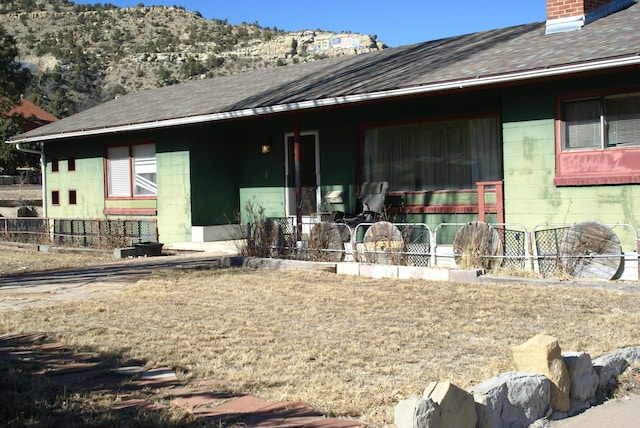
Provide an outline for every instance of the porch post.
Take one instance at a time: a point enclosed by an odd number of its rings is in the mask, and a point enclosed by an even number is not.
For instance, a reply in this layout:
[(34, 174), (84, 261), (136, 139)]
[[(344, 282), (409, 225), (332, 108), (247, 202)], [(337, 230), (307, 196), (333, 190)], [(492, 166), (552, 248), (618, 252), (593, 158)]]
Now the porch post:
[(300, 162), (300, 128), (299, 117), (296, 115), (294, 119), (294, 160), (295, 182), (296, 206), (296, 240), (301, 240), (302, 210), (302, 194), (301, 185)]
[(504, 198), (503, 181), (496, 181), (496, 199), (497, 213), (498, 223), (505, 223)]
[(478, 219), (481, 223), (485, 221), (485, 182), (476, 182), (478, 194), (477, 193), (478, 211)]

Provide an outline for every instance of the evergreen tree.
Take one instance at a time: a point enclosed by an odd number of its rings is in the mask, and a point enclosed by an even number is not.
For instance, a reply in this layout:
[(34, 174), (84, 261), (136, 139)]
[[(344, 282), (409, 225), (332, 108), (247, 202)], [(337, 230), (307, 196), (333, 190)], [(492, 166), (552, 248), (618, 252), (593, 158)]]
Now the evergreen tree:
[(16, 59), (19, 55), (15, 39), (5, 31), (3, 27), (0, 27), (0, 169), (14, 169), (20, 166), (37, 166), (37, 157), (20, 152), (12, 145), (3, 143), (9, 138), (24, 130), (25, 118), (21, 115), (8, 115), (9, 110), (20, 102), (21, 96), (31, 81), (31, 74), (28, 69), (24, 69)]
[(22, 67), (20, 63), (16, 61), (18, 54), (18, 49), (15, 39), (2, 27), (0, 27), (0, 112), (7, 112), (11, 107), (16, 105), (19, 101), (21, 96), (29, 84), (31, 79), (31, 74), (29, 70)]

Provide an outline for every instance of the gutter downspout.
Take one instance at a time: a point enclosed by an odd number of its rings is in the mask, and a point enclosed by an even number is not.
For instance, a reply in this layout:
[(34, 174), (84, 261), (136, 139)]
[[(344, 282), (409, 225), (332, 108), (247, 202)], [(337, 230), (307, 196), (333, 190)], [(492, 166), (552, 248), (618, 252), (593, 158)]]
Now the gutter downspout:
[(43, 217), (46, 218), (47, 216), (47, 206), (46, 191), (45, 168), (45, 158), (43, 150), (37, 150), (22, 146), (22, 143), (16, 143), (15, 146), (17, 150), (22, 152), (34, 154), (38, 154), (40, 157), (41, 174), (42, 190), (42, 209)]

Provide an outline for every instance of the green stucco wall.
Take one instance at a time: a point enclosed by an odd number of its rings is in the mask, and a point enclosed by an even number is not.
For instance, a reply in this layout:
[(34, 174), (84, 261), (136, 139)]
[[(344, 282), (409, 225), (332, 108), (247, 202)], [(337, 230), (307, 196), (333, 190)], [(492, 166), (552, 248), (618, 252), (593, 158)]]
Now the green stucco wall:
[(158, 210), (157, 218), (160, 241), (169, 243), (176, 242), (191, 242), (191, 218), (189, 162), (189, 151), (182, 151), (176, 151), (158, 152), (156, 156), (158, 175), (157, 179), (158, 185), (158, 194), (157, 198)]
[[(47, 217), (56, 218), (84, 218), (89, 219), (103, 217), (104, 201), (104, 166), (101, 148), (99, 156), (95, 156), (95, 150), (82, 144), (76, 145), (46, 144), (45, 149), (45, 161)], [(60, 195), (60, 204), (56, 206), (51, 204), (51, 192), (57, 190)], [(69, 205), (69, 190), (76, 190), (77, 205)], [(51, 161), (54, 157), (59, 161), (59, 172), (52, 172)], [(68, 171), (68, 158), (75, 158), (76, 171)]]
[[(598, 88), (612, 81), (622, 85), (625, 76), (620, 76), (621, 80), (611, 79), (606, 82), (595, 78), (573, 81), (569, 84), (557, 84), (506, 91), (504, 99), (503, 121), (505, 216), (506, 222), (523, 224), (528, 230), (532, 230), (538, 225), (546, 223), (555, 224), (570, 224), (586, 221), (598, 221), (609, 225), (628, 224), (640, 230), (640, 185), (566, 186), (562, 187), (554, 185), (555, 167), (555, 136), (554, 123), (556, 94)], [(633, 229), (621, 226), (614, 228), (623, 244), (623, 251), (633, 251), (637, 249)]]
[[(129, 215), (111, 215), (110, 218), (123, 218), (157, 219), (161, 242), (178, 242), (191, 241), (190, 177), (189, 166), (189, 153), (181, 132), (165, 132), (161, 135), (147, 134), (142, 138), (128, 139), (121, 137), (105, 137), (74, 141), (66, 144), (54, 143), (46, 143), (45, 150), (47, 201), (47, 216), (53, 218), (106, 218), (104, 208), (124, 208), (131, 209), (146, 208), (157, 209), (157, 216)], [(157, 199), (117, 200), (105, 200), (104, 154), (106, 145), (117, 143), (140, 142), (154, 141), (156, 145), (156, 159), (158, 192)], [(60, 194), (60, 204), (56, 206), (51, 205), (51, 190), (58, 190)], [(72, 189), (77, 191), (77, 205), (70, 205), (68, 199), (68, 191)], [(76, 158), (76, 171), (68, 171), (67, 160), (70, 156)], [(59, 172), (51, 172), (51, 161), (54, 157), (59, 159)]]

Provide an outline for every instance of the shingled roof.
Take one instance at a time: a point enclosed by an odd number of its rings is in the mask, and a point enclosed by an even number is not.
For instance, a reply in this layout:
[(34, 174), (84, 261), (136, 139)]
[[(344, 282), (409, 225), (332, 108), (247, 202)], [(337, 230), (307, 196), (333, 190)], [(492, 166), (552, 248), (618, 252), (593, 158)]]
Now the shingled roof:
[(579, 30), (554, 34), (545, 34), (545, 23), (541, 22), (458, 36), (353, 56), (332, 58), (306, 63), (209, 79), (130, 94), (13, 138), (14, 142), (33, 142), (71, 138), (79, 136), (167, 127), (257, 115), (397, 97), (406, 95), (485, 86), (565, 75), (593, 70), (614, 69), (640, 65), (640, 6), (636, 3), (626, 9), (591, 23)]

